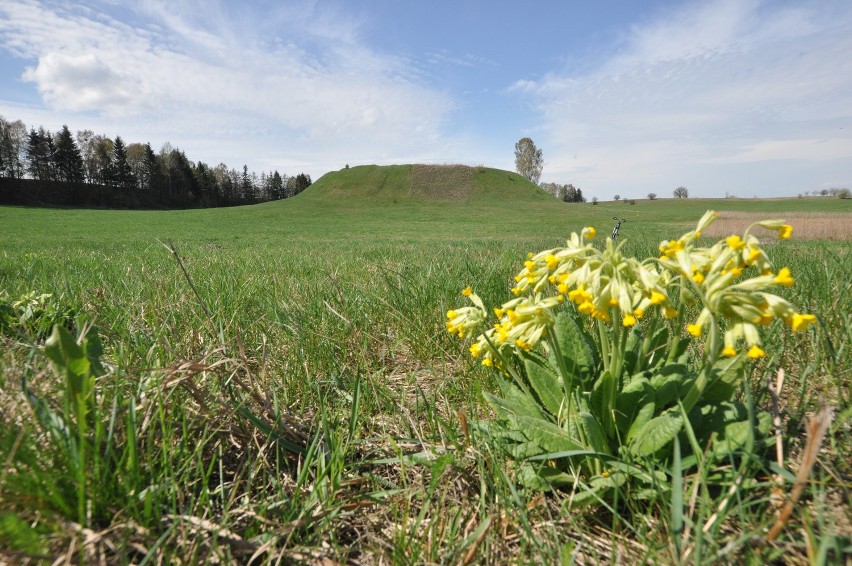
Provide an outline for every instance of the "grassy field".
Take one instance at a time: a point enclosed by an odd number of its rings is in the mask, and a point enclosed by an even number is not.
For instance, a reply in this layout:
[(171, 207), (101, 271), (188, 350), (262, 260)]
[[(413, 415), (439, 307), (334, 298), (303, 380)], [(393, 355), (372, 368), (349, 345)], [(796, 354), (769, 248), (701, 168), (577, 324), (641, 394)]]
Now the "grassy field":
[[(33, 563), (65, 557), (81, 563), (247, 563), (569, 563), (647, 561), (658, 563), (813, 563), (850, 560), (850, 348), (852, 344), (851, 201), (835, 199), (744, 200), (665, 200), (591, 204), (561, 204), (513, 174), (485, 168), (358, 167), (330, 174), (293, 199), (249, 207), (165, 212), (0, 208), (0, 284), (7, 306), (29, 292), (53, 296), (33, 301), (29, 320), (4, 330), (0, 374), (0, 562)], [(488, 305), (506, 301), (510, 279), (530, 252), (562, 244), (569, 234), (589, 224), (608, 234), (615, 215), (628, 219), (621, 229), (629, 255), (658, 255), (657, 244), (685, 232), (709, 208), (731, 219), (801, 217), (838, 221), (847, 231), (829, 237), (809, 229), (811, 239), (767, 240), (766, 249), (775, 264), (790, 267), (797, 284), (782, 294), (821, 321), (805, 334), (791, 334), (780, 325), (767, 328), (767, 357), (755, 365), (748, 385), (759, 408), (771, 406), (766, 384), (783, 367), (786, 378), (780, 401), (784, 441), (784, 470), (757, 465), (741, 486), (683, 495), (684, 527), (671, 524), (672, 500), (639, 501), (628, 494), (584, 508), (570, 508), (570, 493), (523, 490), (514, 479), (515, 467), (473, 423), (491, 416), (481, 393), (495, 390), (498, 378), (476, 363), (444, 329), (445, 312), (459, 303), (461, 289), (472, 284)], [(43, 352), (52, 322), (95, 326), (101, 338), (103, 371), (95, 380), (94, 403), (84, 410), (74, 404), (73, 378), (64, 379)], [(774, 543), (764, 541), (804, 456), (806, 419), (825, 404), (835, 409), (834, 419), (788, 525)], [(78, 373), (81, 354), (66, 351)]]

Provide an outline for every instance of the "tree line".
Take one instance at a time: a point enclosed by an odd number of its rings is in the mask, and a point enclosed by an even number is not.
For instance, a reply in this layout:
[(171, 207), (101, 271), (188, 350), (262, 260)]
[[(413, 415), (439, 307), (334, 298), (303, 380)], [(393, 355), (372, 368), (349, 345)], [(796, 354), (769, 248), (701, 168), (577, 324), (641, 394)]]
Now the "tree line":
[(73, 134), (66, 124), (55, 134), (42, 127), (28, 129), (21, 120), (10, 121), (0, 116), (0, 202), (9, 203), (84, 206), (95, 204), (134, 208), (140, 207), (175, 208), (210, 207), (249, 204), (292, 197), (305, 190), (311, 183), (310, 176), (302, 173), (292, 176), (273, 171), (257, 174), (244, 165), (241, 171), (221, 163), (212, 167), (201, 161), (193, 162), (179, 149), (166, 142), (156, 153), (149, 143), (127, 143), (118, 135), (114, 139), (83, 129)]

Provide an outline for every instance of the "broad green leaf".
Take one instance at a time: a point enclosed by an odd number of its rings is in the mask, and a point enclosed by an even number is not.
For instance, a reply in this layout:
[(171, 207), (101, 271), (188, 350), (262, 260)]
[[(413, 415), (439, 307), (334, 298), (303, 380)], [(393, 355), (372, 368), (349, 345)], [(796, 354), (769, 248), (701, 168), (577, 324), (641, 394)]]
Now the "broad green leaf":
[[(554, 327), (554, 337), (559, 347), (570, 382), (579, 380), (583, 384), (593, 377), (597, 361), (592, 343), (573, 317), (567, 313), (563, 312), (557, 315)], [(551, 353), (551, 362), (554, 367), (560, 367), (554, 353)]]
[(669, 342), (670, 334), (668, 327), (662, 326), (648, 342), (647, 349), (637, 360), (637, 366), (633, 369), (634, 373), (656, 369), (659, 365), (663, 363), (668, 352), (665, 346)]
[(637, 325), (631, 328), (626, 341), (623, 357), (623, 367), (627, 369), (628, 372), (634, 373), (633, 369), (637, 366), (643, 339), (640, 329), (640, 325)]
[(504, 397), (499, 397), (486, 392), (483, 394), (485, 399), (498, 415), (504, 418), (519, 415), (527, 416), (541, 419), (545, 418), (535, 400), (530, 398), (525, 394), (516, 388), (512, 387), (504, 390)]
[(628, 378), (616, 400), (615, 419), (617, 428), (623, 440), (635, 421), (637, 413), (646, 405), (654, 406), (655, 392), (648, 379), (641, 373)]
[(52, 361), (57, 372), (64, 376), (75, 397), (84, 393), (84, 379), (90, 375), (90, 363), (83, 350), (77, 343), (68, 330), (60, 325), (55, 325), (52, 333), (45, 344), (45, 354)]
[(579, 427), (582, 431), (586, 445), (596, 452), (606, 454), (610, 454), (611, 451), (603, 428), (601, 424), (595, 416), (588, 412), (581, 412), (574, 417)]
[(642, 404), (638, 405), (632, 422), (629, 428), (626, 432), (626, 442), (631, 442), (654, 416), (656, 409), (656, 405), (653, 396), (643, 398)]
[(539, 418), (533, 418), (525, 416), (518, 416), (513, 419), (518, 427), (530, 441), (537, 444), (542, 448), (541, 453), (548, 452), (558, 452), (568, 450), (587, 450), (591, 447), (581, 445), (578, 441), (570, 436), (567, 431), (554, 424)]
[(596, 382), (594, 388), (589, 397), (590, 412), (595, 415), (602, 428), (602, 432), (609, 438), (613, 438), (615, 430), (614, 414), (616, 398), (617, 379), (607, 369)]
[(519, 469), (517, 477), (518, 482), (528, 488), (540, 490), (555, 489), (572, 485), (575, 483), (575, 477), (572, 475), (546, 464), (540, 464), (524, 463)]
[(656, 392), (655, 397), (656, 406), (661, 408), (666, 407), (672, 404), (681, 396), (682, 392), (687, 391), (686, 384), (691, 382), (693, 379), (685, 365), (678, 363), (674, 363), (666, 365), (662, 368), (650, 379), (650, 383)]
[(648, 456), (653, 454), (668, 444), (680, 431), (683, 424), (682, 418), (679, 413), (671, 412), (666, 412), (650, 420), (638, 430), (634, 437), (634, 441), (629, 445), (634, 453), (641, 456)]
[(725, 358), (718, 361), (712, 368), (710, 381), (701, 398), (702, 402), (726, 401), (730, 401), (734, 396), (738, 388), (744, 377), (746, 369), (745, 358), (742, 354), (732, 358)]
[(539, 362), (529, 357), (524, 357), (524, 363), (528, 380), (543, 406), (553, 415), (558, 415), (564, 399), (563, 388), (557, 375)]

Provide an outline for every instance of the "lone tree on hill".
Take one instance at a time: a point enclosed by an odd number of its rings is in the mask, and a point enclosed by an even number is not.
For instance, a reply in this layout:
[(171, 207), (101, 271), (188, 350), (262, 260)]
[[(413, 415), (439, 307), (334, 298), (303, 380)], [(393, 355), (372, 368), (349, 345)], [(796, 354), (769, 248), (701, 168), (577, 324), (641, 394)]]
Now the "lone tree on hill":
[(688, 192), (687, 188), (683, 186), (678, 186), (673, 192), (674, 197), (679, 198), (688, 198)]
[(657, 198), (657, 194), (652, 192), (647, 195), (647, 196), (649, 200), (654, 200)]
[(537, 184), (540, 178), (543, 166), (542, 150), (537, 148), (535, 144), (531, 138), (524, 137), (515, 144), (515, 157), (516, 169), (518, 173), (533, 182)]

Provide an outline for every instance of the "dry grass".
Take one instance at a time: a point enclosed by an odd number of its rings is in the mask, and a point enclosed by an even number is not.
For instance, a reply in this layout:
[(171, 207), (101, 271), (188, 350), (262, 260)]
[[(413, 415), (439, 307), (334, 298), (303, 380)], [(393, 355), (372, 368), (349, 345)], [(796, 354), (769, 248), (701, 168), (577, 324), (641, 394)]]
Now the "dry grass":
[[(803, 240), (822, 240), (845, 241), (852, 240), (852, 215), (845, 213), (817, 213), (800, 212), (796, 213), (788, 213), (778, 216), (794, 227), (793, 238)], [(737, 233), (741, 234), (749, 226), (755, 222), (768, 219), (770, 215), (763, 213), (754, 213), (731, 211), (724, 211), (705, 232), (705, 236), (719, 237)], [(759, 230), (758, 236), (762, 239), (771, 239), (774, 233), (767, 230)]]

